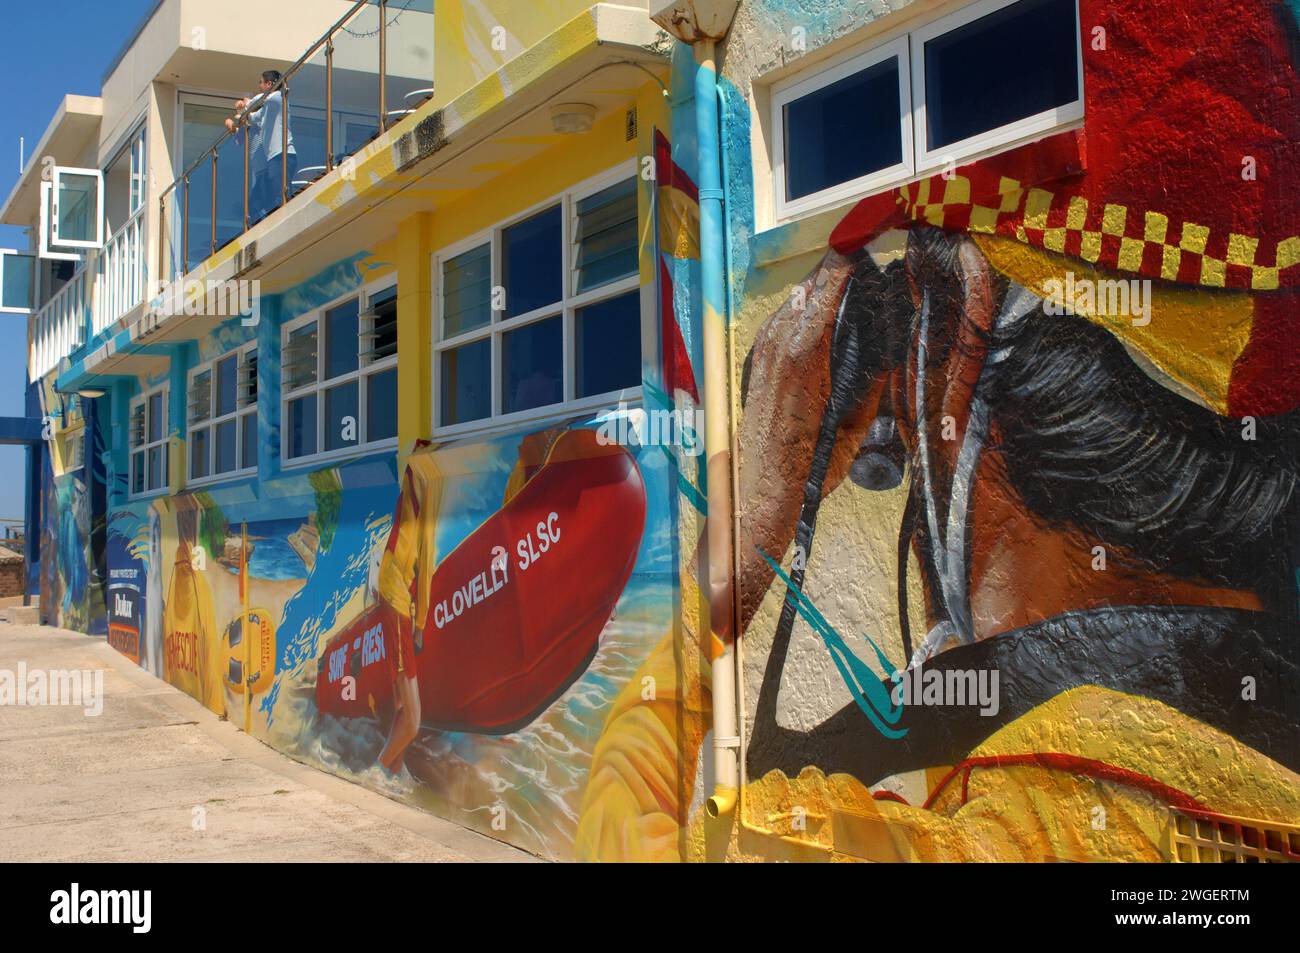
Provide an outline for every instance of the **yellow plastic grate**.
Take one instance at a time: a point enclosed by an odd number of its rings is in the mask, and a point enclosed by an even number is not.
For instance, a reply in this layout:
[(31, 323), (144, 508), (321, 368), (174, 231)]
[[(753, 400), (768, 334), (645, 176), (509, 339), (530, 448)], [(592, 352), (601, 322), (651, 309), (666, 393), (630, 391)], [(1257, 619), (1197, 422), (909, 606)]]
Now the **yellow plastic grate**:
[(1300, 862), (1300, 826), (1190, 810), (1171, 809), (1171, 861), (1179, 863), (1287, 863)]

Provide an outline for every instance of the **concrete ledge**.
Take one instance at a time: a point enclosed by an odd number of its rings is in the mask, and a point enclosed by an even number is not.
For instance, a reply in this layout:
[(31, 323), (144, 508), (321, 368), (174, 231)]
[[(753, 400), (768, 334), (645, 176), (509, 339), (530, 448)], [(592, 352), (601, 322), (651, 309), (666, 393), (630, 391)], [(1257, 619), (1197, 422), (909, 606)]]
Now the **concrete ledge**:
[(39, 610), (36, 605), (31, 606), (14, 606), (0, 609), (0, 622), (18, 625), (39, 625)]

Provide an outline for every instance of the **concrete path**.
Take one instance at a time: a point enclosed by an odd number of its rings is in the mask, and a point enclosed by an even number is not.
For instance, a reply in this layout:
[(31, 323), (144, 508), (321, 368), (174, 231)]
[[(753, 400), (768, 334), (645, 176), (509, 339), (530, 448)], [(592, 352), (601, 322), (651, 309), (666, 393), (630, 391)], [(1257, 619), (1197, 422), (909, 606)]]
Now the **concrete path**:
[[(81, 707), (0, 705), (0, 861), (490, 861), (529, 861), (535, 858), (496, 841), (291, 760), (235, 729), (186, 695), (144, 672), (98, 639), (50, 627), (0, 624), (0, 678), (25, 663), (27, 669), (103, 670), (103, 713), (89, 718)], [(195, 830), (195, 808), (201, 808), (204, 829)]]

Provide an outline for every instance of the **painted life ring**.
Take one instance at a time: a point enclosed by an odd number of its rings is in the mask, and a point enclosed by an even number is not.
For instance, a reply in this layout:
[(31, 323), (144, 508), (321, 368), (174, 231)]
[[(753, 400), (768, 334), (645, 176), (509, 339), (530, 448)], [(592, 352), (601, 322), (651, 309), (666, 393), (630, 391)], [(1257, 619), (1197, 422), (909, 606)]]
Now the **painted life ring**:
[[(242, 694), (246, 684), (254, 696), (268, 689), (274, 680), (275, 672), (275, 626), (269, 611), (258, 608), (249, 608), (235, 617), (226, 628), (222, 638), (223, 666), (222, 675), (225, 685), (236, 694)], [(244, 631), (242, 623), (246, 617), (248, 637), (253, 640), (252, 653), (252, 671), (248, 673), (243, 672), (245, 654), (242, 642)]]
[[(430, 609), (415, 657), (422, 723), (431, 728), (506, 735), (529, 724), (587, 669), (635, 564), (646, 518), (646, 488), (634, 458), (624, 447), (600, 444), (593, 430), (566, 431), (556, 442), (545, 462), (513, 497), (441, 560), (431, 577)], [(391, 708), (401, 625), (409, 625), (381, 601), (371, 606), (329, 641), (319, 661), (316, 700), (321, 712), (352, 717), (386, 717)]]

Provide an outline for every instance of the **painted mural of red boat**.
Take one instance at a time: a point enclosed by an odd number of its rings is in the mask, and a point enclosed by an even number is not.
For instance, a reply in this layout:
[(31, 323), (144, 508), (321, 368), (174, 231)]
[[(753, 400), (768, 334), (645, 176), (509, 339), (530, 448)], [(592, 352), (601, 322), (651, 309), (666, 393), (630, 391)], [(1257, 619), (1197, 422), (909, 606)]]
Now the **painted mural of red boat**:
[[(647, 516), (645, 486), (633, 456), (621, 446), (600, 445), (593, 430), (572, 430), (559, 436), (544, 462), (517, 493), (440, 561), (432, 576), (430, 607), (423, 629), (423, 644), (415, 654), (422, 724), (438, 729), (502, 735), (521, 729), (539, 715), (585, 671), (598, 648), (599, 638), (632, 572)], [(387, 717), (391, 710), (400, 627), (410, 625), (381, 600), (367, 609), (329, 642), (320, 660), (315, 699), (321, 712), (354, 717)], [(354, 689), (345, 691), (344, 676), (352, 676)]]

